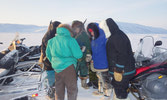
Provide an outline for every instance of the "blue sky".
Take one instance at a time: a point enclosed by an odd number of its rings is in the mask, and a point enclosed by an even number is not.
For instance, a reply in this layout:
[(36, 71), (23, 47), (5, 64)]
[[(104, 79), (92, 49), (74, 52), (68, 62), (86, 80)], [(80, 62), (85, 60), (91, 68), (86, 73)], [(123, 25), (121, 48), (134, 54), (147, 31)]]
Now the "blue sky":
[(124, 22), (135, 23), (150, 26), (159, 27), (167, 29), (167, 0), (0, 0), (0, 23), (8, 23), (23, 24), (44, 25), (48, 25), (50, 20), (57, 20), (62, 22), (63, 23), (67, 23), (77, 19), (83, 21), (87, 18), (87, 20), (91, 22), (91, 21), (104, 20), (110, 17), (114, 19), (115, 21)]

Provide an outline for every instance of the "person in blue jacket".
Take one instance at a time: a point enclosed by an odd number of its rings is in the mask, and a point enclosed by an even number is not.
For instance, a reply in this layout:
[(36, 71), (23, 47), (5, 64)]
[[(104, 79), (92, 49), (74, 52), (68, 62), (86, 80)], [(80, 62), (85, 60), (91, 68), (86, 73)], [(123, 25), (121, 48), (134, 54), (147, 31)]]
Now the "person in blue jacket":
[(100, 26), (96, 23), (90, 23), (89, 25), (88, 23), (87, 30), (91, 38), (91, 43), (92, 53), (92, 57), (95, 71), (96, 71), (98, 79), (98, 93), (100, 93), (104, 94), (105, 97), (110, 97), (111, 93), (111, 82), (110, 84), (111, 80), (110, 77), (108, 75), (108, 65), (106, 51), (106, 43), (107, 39), (106, 38), (103, 30), (98, 27)]

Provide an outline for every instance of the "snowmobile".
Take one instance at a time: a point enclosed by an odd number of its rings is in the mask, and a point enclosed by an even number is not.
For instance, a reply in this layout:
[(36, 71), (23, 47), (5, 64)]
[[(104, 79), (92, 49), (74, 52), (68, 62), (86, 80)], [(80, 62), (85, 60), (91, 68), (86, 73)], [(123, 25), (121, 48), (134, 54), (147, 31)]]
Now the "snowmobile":
[(137, 99), (138, 100), (167, 100), (167, 95), (164, 93), (167, 93), (167, 49), (158, 47), (158, 46), (162, 45), (162, 41), (156, 41), (154, 45), (154, 38), (150, 36), (146, 36), (140, 40), (139, 46), (137, 50), (134, 55), (134, 57), (136, 61), (136, 74), (130, 81), (130, 86), (129, 90)]
[(18, 50), (13, 50), (11, 51), (7, 49), (7, 50), (0, 52), (0, 97), (4, 99), (5, 100), (41, 100), (41, 99), (43, 100), (48, 93), (50, 88), (48, 82), (45, 77), (46, 77), (46, 73), (44, 70), (44, 66), (41, 67), (37, 61), (37, 60), (30, 61), (18, 62), (19, 58), (19, 54)]
[(41, 50), (40, 51), (41, 47), (39, 46), (31, 46), (29, 47), (24, 44), (23, 45), (23, 41), (27, 38), (23, 38), (19, 39), (18, 37), (19, 37), (17, 33), (15, 37), (8, 48), (10, 51), (14, 50), (18, 50), (19, 52), (19, 58), (20, 56), (19, 61), (21, 61), (36, 60), (40, 58)]
[[(7, 50), (0, 52), (0, 77), (7, 76), (5, 75), (10, 75), (15, 73), (15, 70), (14, 70), (17, 64), (18, 60), (18, 51), (16, 50), (11, 51)], [(0, 84), (7, 84), (11, 82), (12, 80), (13, 82), (13, 78), (6, 78), (5, 80), (1, 79), (3, 80), (0, 80)]]
[[(15, 69), (15, 73), (11, 74), (2, 75), (0, 78), (2, 81), (0, 84), (0, 97), (4, 99), (5, 100), (45, 100), (45, 95), (46, 97), (49, 92), (49, 86), (48, 82), (45, 77), (46, 77), (46, 72), (44, 71), (44, 67), (41, 68), (39, 65), (39, 62), (33, 61), (28, 61), (27, 63), (25, 62), (21, 62), (18, 64), (17, 65)], [(12, 78), (12, 81), (7, 83), (3, 82), (5, 81), (9, 78)], [(26, 67), (26, 71), (25, 69)]]

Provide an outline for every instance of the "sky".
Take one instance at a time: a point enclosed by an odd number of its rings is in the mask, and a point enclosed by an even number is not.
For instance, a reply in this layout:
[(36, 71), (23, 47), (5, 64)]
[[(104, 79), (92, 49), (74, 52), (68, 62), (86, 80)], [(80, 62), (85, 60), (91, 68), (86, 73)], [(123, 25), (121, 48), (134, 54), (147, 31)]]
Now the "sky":
[(123, 22), (134, 23), (148, 26), (159, 27), (166, 29), (167, 29), (167, 0), (0, 0), (0, 23), (24, 24), (29, 24), (43, 26), (49, 25), (50, 20), (55, 21), (55, 20), (59, 21), (63, 23), (68, 23), (73, 21), (74, 20), (78, 20), (83, 21), (87, 18), (88, 22), (94, 22), (104, 20), (108, 18), (112, 18), (116, 21), (119, 22)]

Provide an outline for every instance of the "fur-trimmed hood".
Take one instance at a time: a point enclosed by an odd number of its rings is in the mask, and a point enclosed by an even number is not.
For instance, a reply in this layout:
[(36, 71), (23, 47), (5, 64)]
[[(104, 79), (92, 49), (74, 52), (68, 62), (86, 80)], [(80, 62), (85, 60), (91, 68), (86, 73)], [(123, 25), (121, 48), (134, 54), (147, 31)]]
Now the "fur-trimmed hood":
[(103, 29), (103, 30), (107, 39), (108, 38), (110, 37), (112, 33), (111, 33), (107, 24), (105, 20), (104, 20), (100, 22), (99, 25), (100, 28)]
[(60, 35), (68, 35), (72, 37), (73, 37), (73, 32), (70, 25), (66, 24), (60, 24), (57, 28), (57, 34)]

